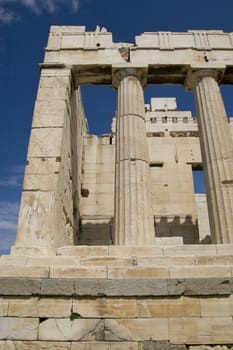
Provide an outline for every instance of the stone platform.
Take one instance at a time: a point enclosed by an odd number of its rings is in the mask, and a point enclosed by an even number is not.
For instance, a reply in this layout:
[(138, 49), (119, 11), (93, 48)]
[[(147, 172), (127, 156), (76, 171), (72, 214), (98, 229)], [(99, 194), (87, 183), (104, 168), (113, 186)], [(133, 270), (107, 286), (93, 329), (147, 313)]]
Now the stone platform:
[(36, 248), (14, 247), (11, 255), (0, 257), (0, 349), (9, 350), (39, 349), (100, 350), (142, 350), (157, 349), (161, 350), (174, 349), (182, 350), (229, 349), (233, 348), (233, 245), (175, 245), (167, 246), (124, 247), (120, 246), (69, 246), (50, 251), (51, 256), (39, 255), (43, 250)]

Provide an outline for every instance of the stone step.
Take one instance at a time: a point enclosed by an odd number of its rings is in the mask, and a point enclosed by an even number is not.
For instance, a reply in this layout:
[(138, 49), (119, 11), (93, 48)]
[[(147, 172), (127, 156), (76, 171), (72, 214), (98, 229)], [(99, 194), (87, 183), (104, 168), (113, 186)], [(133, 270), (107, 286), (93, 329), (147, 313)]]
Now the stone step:
[(80, 246), (66, 246), (55, 249), (56, 248), (32, 247), (13, 246), (11, 250), (11, 256), (70, 256), (74, 257), (91, 256), (111, 256), (130, 257), (134, 256), (141, 257), (156, 257), (167, 256), (171, 257), (184, 256), (212, 256), (233, 255), (233, 244), (205, 245), (182, 245), (176, 244), (178, 245), (166, 245), (144, 246)]
[(115, 279), (154, 279), (158, 278), (162, 279), (177, 278), (218, 278), (222, 277), (233, 278), (233, 264), (193, 265), (176, 265), (172, 264), (166, 265), (145, 265), (123, 266), (118, 266), (117, 264), (110, 266), (105, 265), (97, 266), (64, 265), (55, 265), (51, 264), (47, 265), (43, 265), (38, 262), (37, 265), (28, 263), (27, 265), (12, 263), (6, 263), (6, 259), (4, 263), (0, 263), (0, 277), (37, 278), (82, 278)]
[(229, 265), (233, 264), (233, 255), (225, 254), (227, 255), (218, 255), (182, 256), (130, 256), (126, 257), (118, 256), (102, 256), (98, 255), (82, 256), (65, 256), (61, 255), (57, 256), (20, 256), (4, 255), (0, 257), (0, 265), (36, 266), (60, 266), (89, 267), (105, 266), (114, 267), (139, 266), (183, 266), (185, 265), (190, 266), (213, 265)]

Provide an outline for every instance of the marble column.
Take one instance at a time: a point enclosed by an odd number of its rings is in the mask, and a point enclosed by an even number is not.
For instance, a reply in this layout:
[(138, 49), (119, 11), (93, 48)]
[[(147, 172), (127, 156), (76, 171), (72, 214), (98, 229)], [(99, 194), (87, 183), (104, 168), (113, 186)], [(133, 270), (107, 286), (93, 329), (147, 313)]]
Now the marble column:
[(212, 243), (233, 243), (233, 142), (231, 137), (229, 124), (227, 118), (226, 113), (219, 86), (218, 81), (223, 72), (215, 69), (200, 69), (192, 72), (191, 76), (192, 86), (194, 92), (197, 112), (197, 117), (202, 155), (207, 197), (208, 210), (210, 223)]
[(118, 102), (116, 128), (116, 158), (115, 181), (115, 244), (120, 245), (149, 245), (153, 244), (155, 234), (154, 231), (154, 222), (152, 212), (148, 152), (148, 147), (146, 135), (144, 98), (143, 85), (145, 74), (144, 69), (128, 68), (116, 69), (114, 72), (114, 84), (118, 89)]

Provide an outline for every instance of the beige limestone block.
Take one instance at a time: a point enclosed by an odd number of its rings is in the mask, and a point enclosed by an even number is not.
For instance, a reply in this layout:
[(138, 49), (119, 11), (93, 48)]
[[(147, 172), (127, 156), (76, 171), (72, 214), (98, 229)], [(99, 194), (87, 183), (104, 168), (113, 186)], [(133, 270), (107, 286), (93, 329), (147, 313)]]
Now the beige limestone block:
[(217, 255), (226, 255), (230, 254), (233, 255), (233, 244), (217, 244), (216, 247)]
[(185, 343), (190, 344), (201, 344), (205, 343), (210, 344), (222, 343), (223, 344), (232, 343), (233, 339), (233, 324), (232, 317), (217, 317), (189, 318), (171, 318), (169, 321), (169, 331), (170, 335), (169, 337), (171, 342), (177, 344), (181, 344)]
[(38, 191), (55, 191), (57, 190), (59, 175), (57, 174), (48, 174), (42, 175), (32, 174), (25, 174), (24, 179), (23, 186), (23, 190)]
[[(58, 87), (46, 86), (41, 86), (44, 85), (43, 82), (44, 78), (43, 79), (40, 83), (39, 90), (38, 88), (37, 100), (47, 101), (56, 100), (68, 100), (70, 96), (70, 92), (67, 86), (66, 85)], [(50, 79), (52, 78), (48, 78), (46, 79)]]
[(170, 277), (173, 278), (191, 278), (189, 277), (196, 278), (206, 278), (206, 277), (210, 278), (214, 278), (231, 277), (231, 275), (230, 266), (223, 266), (219, 265), (211, 266), (206, 265), (208, 266), (185, 266), (181, 267), (173, 266), (175, 267), (170, 267)]
[(156, 298), (138, 299), (137, 302), (138, 313), (138, 317), (159, 317), (163, 318), (178, 317), (194, 317), (201, 316), (201, 308), (199, 298), (179, 297), (181, 298), (161, 298), (163, 299)]
[(109, 251), (109, 246), (65, 246), (57, 249), (57, 255), (78, 256), (107, 256)]
[(108, 278), (111, 279), (115, 279), (113, 278), (120, 279), (134, 278), (138, 279), (159, 278), (169, 278), (169, 268), (165, 266), (153, 267), (143, 266), (145, 267), (135, 267), (129, 268), (125, 267), (114, 267), (116, 268), (110, 267), (108, 269)]
[(75, 257), (68, 256), (53, 256), (47, 257), (45, 256), (39, 257), (34, 256), (36, 257), (29, 256), (28, 259), (27, 264), (30, 265), (51, 266), (49, 265), (60, 266), (65, 266), (70, 265), (68, 266), (75, 265), (73, 266), (79, 265), (79, 258)]
[(57, 68), (47, 68), (43, 69), (42, 67), (41, 73), (41, 77), (70, 77), (71, 72), (69, 68), (63, 68), (65, 69)]
[(50, 278), (107, 278), (107, 268), (105, 267), (95, 267), (97, 268), (91, 267), (80, 267), (68, 266), (64, 267), (60, 266), (51, 266), (50, 271)]
[(190, 345), (189, 350), (230, 350), (228, 349), (233, 350), (233, 347), (232, 346), (218, 345), (214, 346), (216, 345), (209, 345), (211, 346), (205, 345), (201, 345), (199, 346), (191, 346)]
[(153, 340), (168, 340), (168, 319), (156, 318), (141, 318), (139, 319), (107, 319), (105, 322), (105, 336), (106, 340), (124, 341), (130, 341)]
[[(62, 137), (63, 129), (61, 128), (35, 128), (31, 130), (31, 132), (30, 141), (28, 151), (28, 157), (58, 157), (61, 155), (61, 151)], [(49, 140), (53, 140), (50, 143)]]
[(24, 318), (4, 317), (0, 317), (0, 339), (19, 340), (37, 340), (37, 336), (39, 324), (39, 319), (37, 318)]
[(71, 350), (110, 350), (110, 343), (104, 342), (84, 343), (80, 342), (73, 342), (71, 345)]
[(65, 89), (70, 90), (70, 78), (68, 73), (68, 75), (60, 76), (56, 75), (52, 76), (53, 75), (47, 76), (45, 76), (42, 72), (41, 77), (39, 84), (39, 89), (47, 88), (62, 89), (62, 87), (65, 91)]
[(60, 168), (60, 159), (55, 158), (34, 158), (28, 157), (27, 162), (27, 164), (25, 170), (26, 174), (30, 175), (34, 175), (34, 174), (38, 175), (42, 175), (58, 173)]
[(195, 264), (198, 265), (229, 265), (233, 264), (233, 256), (231, 255), (217, 255), (215, 256), (199, 256), (195, 257)]
[(196, 255), (200, 256), (211, 255), (216, 255), (216, 246), (214, 245), (193, 245), (189, 244), (191, 245), (187, 245), (172, 247), (164, 247), (164, 255), (173, 256), (179, 256)]
[(30, 266), (12, 265), (0, 265), (0, 277), (18, 277), (23, 278), (32, 277), (36, 278), (40, 277), (45, 278), (49, 276), (49, 268), (46, 266)]
[(195, 258), (190, 256), (180, 257), (181, 256), (173, 257), (166, 256), (158, 257), (148, 257), (144, 256), (146, 257), (137, 257), (135, 258), (137, 262), (138, 265), (157, 266), (164, 265), (162, 266), (186, 265), (194, 265), (195, 261)]
[(134, 258), (130, 258), (112, 257), (81, 257), (80, 260), (80, 265), (83, 266), (131, 266), (135, 264), (135, 260)]
[(107, 298), (99, 298), (95, 299), (88, 299), (82, 300), (73, 299), (73, 312), (79, 314), (82, 318), (92, 317), (97, 318), (101, 317), (108, 318), (128, 318), (137, 317), (137, 311), (136, 300), (131, 299), (111, 298), (105, 299)]
[(47, 249), (52, 246), (56, 246), (60, 244), (64, 244), (66, 237), (61, 229), (63, 226), (62, 215), (56, 216), (60, 203), (58, 195), (54, 192), (28, 191), (22, 193), (21, 203), (19, 215), (19, 221), (16, 241), (16, 245), (21, 246), (30, 246), (28, 247), (42, 246)]
[(54, 101), (48, 100), (49, 101), (41, 100), (37, 100), (35, 106), (33, 119), (32, 126), (33, 128), (46, 127), (63, 127), (64, 123), (64, 118), (68, 118), (67, 108), (66, 103), (64, 100), (57, 100), (54, 104)]
[(8, 308), (8, 300), (6, 299), (0, 298), (0, 316), (7, 316)]
[(2, 255), (0, 261), (0, 265), (4, 264), (11, 265), (27, 265), (28, 259), (28, 257), (26, 256), (18, 256), (6, 255)]
[[(31, 341), (5, 341), (3, 345), (3, 349), (6, 350), (55, 350), (53, 349), (60, 350), (70, 350), (71, 348), (71, 344), (67, 342), (49, 342)], [(0, 349), (2, 350), (1, 345), (1, 341), (0, 344)]]
[(72, 321), (69, 319), (50, 319), (41, 323), (39, 327), (39, 335), (38, 333), (39, 340), (62, 341), (77, 340), (90, 341), (95, 340), (95, 333), (98, 332), (98, 327), (100, 327), (103, 321), (94, 319), (77, 319)]
[(158, 246), (148, 246), (150, 245), (144, 246), (142, 245), (141, 247), (135, 246), (109, 246), (109, 255), (112, 256), (158, 256), (162, 256), (163, 254), (163, 248)]
[(134, 342), (115, 342), (117, 343), (111, 342), (110, 345), (110, 350), (138, 350), (138, 343)]
[(56, 255), (56, 249), (51, 247), (35, 246), (28, 246), (30, 247), (24, 246), (12, 246), (11, 251), (11, 256), (19, 256), (21, 257), (26, 255), (27, 256), (52, 256)]
[(233, 296), (231, 295), (231, 296), (218, 297), (218, 298), (214, 297), (208, 298), (200, 298), (201, 314), (202, 317), (216, 317), (233, 316)]
[(17, 299), (19, 298), (10, 299), (9, 301), (8, 316), (17, 317), (55, 317), (53, 318), (69, 317), (71, 313), (72, 300), (68, 298), (38, 298), (34, 297), (32, 298), (25, 298)]

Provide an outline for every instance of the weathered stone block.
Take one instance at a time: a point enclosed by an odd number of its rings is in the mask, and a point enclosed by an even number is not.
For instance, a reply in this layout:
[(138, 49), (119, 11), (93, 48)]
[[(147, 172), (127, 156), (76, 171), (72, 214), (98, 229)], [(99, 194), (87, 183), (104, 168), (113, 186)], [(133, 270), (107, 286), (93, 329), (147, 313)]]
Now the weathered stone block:
[(0, 316), (7, 316), (8, 306), (8, 300), (1, 298), (0, 299)]
[(169, 295), (194, 295), (192, 296), (199, 295), (227, 295), (231, 294), (232, 290), (232, 284), (230, 278), (189, 278), (185, 279), (168, 279), (168, 291)]
[(139, 350), (187, 350), (187, 349), (186, 345), (178, 344), (171, 344), (170, 342), (164, 341), (145, 341), (139, 344)]
[(82, 256), (103, 256), (108, 255), (109, 249), (109, 247), (107, 246), (102, 246), (104, 247), (98, 246), (63, 246), (65, 247), (58, 248), (57, 251), (57, 255), (63, 255)]
[(55, 266), (51, 266), (50, 271), (50, 277), (53, 278), (106, 278), (107, 276), (107, 268), (105, 267), (98, 267), (94, 268), (88, 267), (90, 268), (81, 267), (65, 266), (67, 267)]
[(34, 295), (39, 293), (40, 292), (40, 288), (41, 280), (39, 279), (32, 279), (12, 278), (1, 278), (0, 281), (0, 295), (7, 296), (22, 295), (20, 296), (27, 295)]
[(9, 300), (8, 316), (21, 317), (53, 317), (61, 318), (62, 317), (69, 317), (71, 314), (72, 300), (69, 298), (60, 297), (55, 299), (56, 298), (39, 298), (36, 297), (32, 298), (23, 298), (19, 299), (15, 298)]
[(181, 298), (155, 298), (139, 299), (137, 300), (138, 312), (138, 317), (160, 317), (164, 318), (175, 317), (194, 317), (201, 316), (201, 309), (200, 302), (199, 298), (179, 297)]
[(43, 158), (45, 157), (39, 158), (28, 157), (27, 162), (27, 164), (25, 170), (26, 174), (35, 174), (39, 175), (39, 174), (43, 175), (50, 174), (58, 173), (60, 168), (60, 163), (56, 157), (48, 158)]
[(91, 343), (73, 342), (71, 346), (71, 350), (109, 350), (110, 348), (110, 347), (109, 343), (105, 342), (99, 343), (100, 342)]
[(33, 257), (29, 256), (27, 261), (28, 265), (32, 265), (49, 266), (49, 265), (60, 266), (72, 265), (75, 266), (79, 264), (79, 257), (53, 256), (48, 257), (44, 256), (40, 257)]
[(41, 295), (46, 296), (70, 296), (74, 294), (74, 280), (72, 279), (42, 279), (41, 282), (41, 287), (40, 291)]
[[(18, 246), (13, 246), (11, 249), (11, 255), (19, 256), (21, 257), (25, 255), (26, 256), (52, 256), (56, 255), (56, 251), (55, 248), (51, 247), (39, 246), (24, 246), (16, 245)], [(40, 192), (39, 195), (39, 199), (41, 195), (41, 193)], [(30, 200), (30, 193), (28, 199)], [(35, 200), (38, 199), (36, 196)]]
[(70, 350), (71, 348), (71, 343), (67, 342), (50, 342), (30, 341), (3, 341), (5, 342), (0, 342), (0, 349), (3, 350), (56, 350)]
[(40, 323), (39, 330), (39, 340), (64, 341), (74, 340), (91, 341), (100, 340), (104, 340), (103, 335), (103, 321), (99, 319), (76, 319), (72, 320), (68, 319), (50, 319)]
[(58, 184), (59, 176), (58, 174), (38, 174), (25, 174), (24, 180), (23, 187), (24, 190), (33, 191), (56, 191), (57, 189)]
[(168, 329), (168, 319), (156, 318), (141, 318), (139, 319), (109, 319), (105, 320), (105, 339), (108, 341), (128, 341), (153, 340), (169, 340)]
[(144, 246), (140, 247), (136, 246), (109, 246), (109, 255), (112, 256), (162, 256), (163, 254), (163, 248), (158, 246)]
[(210, 344), (214, 344), (218, 343), (222, 344), (233, 343), (233, 324), (232, 317), (216, 317), (190, 318), (184, 317), (186, 318), (171, 318), (169, 321), (169, 327), (170, 341), (173, 343), (183, 344), (181, 343), (190, 344), (201, 344), (205, 343)]
[(231, 277), (231, 275), (230, 266), (226, 266), (217, 265), (213, 266), (186, 266), (180, 267), (174, 266), (176, 267), (170, 267), (170, 277), (173, 278), (188, 278), (192, 275), (192, 278), (206, 278), (207, 275), (209, 279), (210, 277), (214, 278)]
[(138, 279), (143, 278), (141, 279), (152, 278), (168, 278), (169, 276), (169, 268), (167, 267), (162, 266), (160, 267), (135, 267), (129, 268), (125, 267), (125, 268), (118, 267), (112, 268), (114, 267), (109, 267), (108, 270), (108, 278), (111, 279), (118, 279), (131, 278)]
[(190, 245), (192, 244), (187, 245), (179, 246), (174, 249), (174, 247), (164, 247), (164, 255), (169, 256), (183, 256), (192, 255), (196, 256), (199, 255), (200, 256), (213, 255), (211, 256), (216, 255), (216, 246), (214, 245)]
[(207, 298), (200, 298), (201, 314), (202, 317), (216, 317), (233, 316), (233, 297), (232, 295), (230, 296), (224, 296), (216, 298), (217, 297)]
[(106, 281), (103, 279), (79, 279), (75, 280), (74, 281), (74, 295), (79, 296), (100, 296), (105, 295), (106, 291)]
[(115, 279), (117, 280), (107, 280), (106, 283), (105, 293), (109, 296), (156, 296), (160, 295), (160, 296), (168, 294), (167, 285), (167, 279), (129, 279), (121, 280)]
[(138, 343), (134, 342), (104, 342), (86, 343), (78, 342), (76, 343), (72, 343), (72, 346), (71, 350), (138, 350)]
[(115, 342), (117, 343), (111, 342), (110, 345), (110, 350), (138, 350), (138, 343), (134, 342)]
[(102, 318), (128, 318), (137, 317), (137, 309), (136, 300), (131, 299), (113, 298), (98, 298), (94, 299), (73, 299), (73, 312), (78, 314), (84, 318), (92, 317), (97, 318), (101, 317)]
[(0, 265), (0, 277), (15, 277), (26, 278), (30, 277), (34, 278), (43, 277), (43, 278), (48, 277), (49, 273), (49, 268), (46, 266), (31, 266), (11, 265)]
[(28, 153), (28, 157), (59, 157), (61, 154), (61, 149), (63, 129), (61, 128), (36, 128), (31, 130), (31, 133), (29, 146)]
[(2, 255), (0, 260), (0, 264), (3, 265), (23, 265), (25, 266), (27, 264), (28, 258), (27, 256), (18, 256), (6, 255)]
[(57, 100), (55, 104), (54, 101), (48, 100), (37, 100), (35, 105), (33, 121), (32, 126), (33, 128), (38, 127), (63, 127), (64, 123), (64, 118), (66, 113), (66, 104), (65, 100)]
[(80, 265), (83, 266), (130, 266), (134, 265), (134, 258), (129, 258), (111, 257), (107, 256), (109, 257), (81, 257), (80, 260)]
[(37, 338), (38, 329), (39, 325), (39, 319), (37, 318), (25, 318), (5, 317), (0, 317), (0, 339), (19, 340), (36, 340)]

